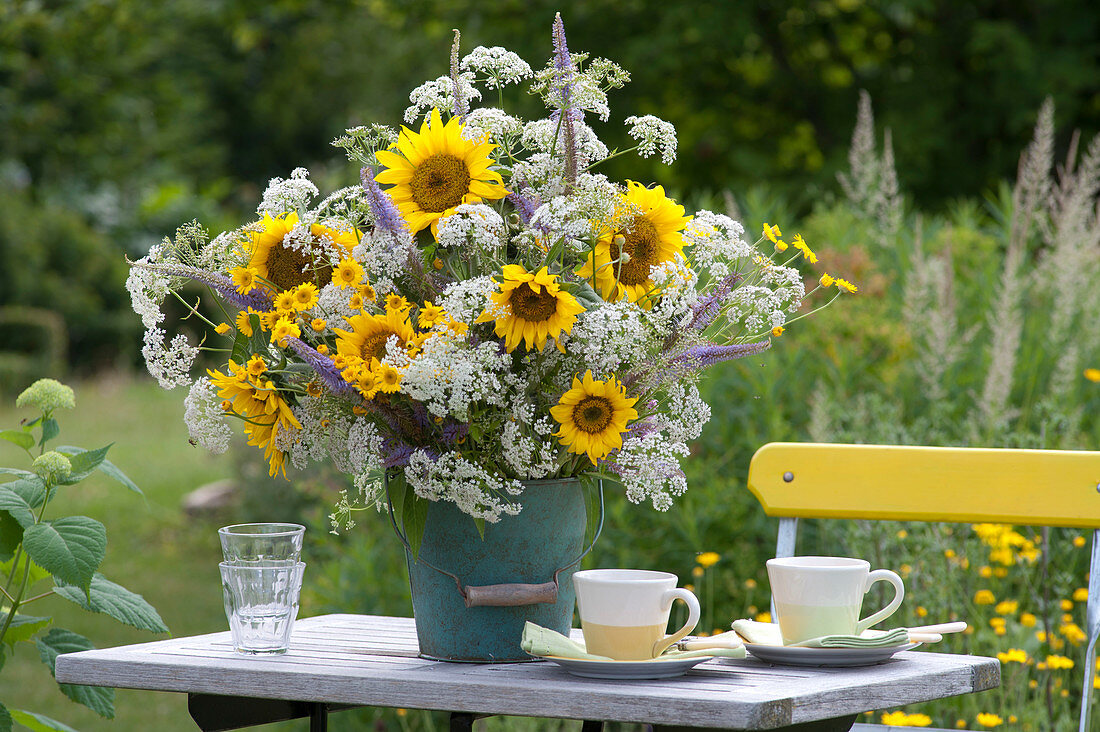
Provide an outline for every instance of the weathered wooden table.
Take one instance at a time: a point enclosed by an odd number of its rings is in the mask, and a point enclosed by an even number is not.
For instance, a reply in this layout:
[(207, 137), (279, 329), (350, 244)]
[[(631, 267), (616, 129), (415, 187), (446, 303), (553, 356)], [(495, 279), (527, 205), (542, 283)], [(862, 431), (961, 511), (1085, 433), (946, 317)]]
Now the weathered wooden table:
[(189, 712), (204, 732), (233, 729), (279, 720), (310, 717), (312, 730), (325, 730), (328, 712), (363, 705), (449, 711), (453, 729), (468, 729), (479, 715), (513, 715), (585, 720), (584, 732), (598, 731), (603, 721), (636, 722), (664, 726), (750, 730), (787, 729), (801, 732), (848, 729), (859, 713), (998, 687), (1001, 669), (995, 659), (921, 651), (904, 652), (876, 666), (842, 669), (815, 669), (767, 665), (752, 658), (709, 660), (680, 678), (645, 681), (608, 681), (573, 677), (551, 662), (483, 665), (444, 663), (419, 659), (413, 619), (354, 615), (329, 615), (298, 620), (294, 628), (290, 652), (283, 656), (247, 657), (234, 653), (228, 632), (67, 654), (57, 658), (56, 675), (59, 682), (189, 693)]

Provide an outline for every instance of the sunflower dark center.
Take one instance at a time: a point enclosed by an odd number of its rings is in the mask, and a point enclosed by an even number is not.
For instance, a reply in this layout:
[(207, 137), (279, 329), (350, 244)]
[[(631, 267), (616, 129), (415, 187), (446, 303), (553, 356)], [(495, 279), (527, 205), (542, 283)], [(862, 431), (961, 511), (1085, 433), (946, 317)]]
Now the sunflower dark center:
[(618, 233), (626, 240), (620, 247), (613, 242), (610, 248), (612, 259), (618, 259), (623, 250), (630, 256), (630, 261), (621, 265), (617, 264), (610, 265), (618, 275), (619, 281), (625, 285), (641, 285), (649, 279), (651, 267), (658, 263), (660, 240), (658, 232), (652, 222), (644, 216), (636, 216), (627, 229)]
[(332, 267), (308, 253), (291, 248), (284, 242), (272, 247), (269, 252), (267, 264), (268, 272), (267, 279), (282, 291), (295, 288), (305, 282), (312, 282), (318, 286), (331, 280)]
[(543, 287), (540, 292), (535, 292), (526, 281), (513, 290), (510, 299), (511, 308), (514, 315), (531, 322), (541, 322), (549, 319), (557, 312), (557, 298), (554, 294), (549, 292)]
[[(373, 358), (381, 359), (385, 356), (387, 344), (391, 336), (397, 335), (396, 333), (386, 330), (365, 337), (361, 346), (360, 351), (361, 356), (364, 360), (369, 361)], [(398, 335), (398, 346), (403, 349), (406, 344)]]
[(460, 204), (464, 196), (468, 193), (471, 179), (466, 164), (458, 158), (450, 154), (438, 153), (428, 157), (417, 166), (410, 183), (412, 198), (422, 211), (433, 213), (442, 212)]
[(573, 421), (578, 429), (590, 434), (600, 433), (610, 424), (613, 414), (613, 405), (606, 397), (598, 396), (588, 396), (575, 405), (572, 413)]

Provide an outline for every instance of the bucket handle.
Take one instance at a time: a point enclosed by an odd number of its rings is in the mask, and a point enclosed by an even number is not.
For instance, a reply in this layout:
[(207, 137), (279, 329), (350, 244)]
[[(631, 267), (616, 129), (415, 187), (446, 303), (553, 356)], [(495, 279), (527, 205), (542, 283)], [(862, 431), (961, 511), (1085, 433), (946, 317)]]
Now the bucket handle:
[[(560, 574), (574, 567), (592, 550), (602, 531), (605, 515), (603, 487), (603, 480), (598, 478), (599, 512), (598, 526), (590, 543), (576, 559), (556, 570), (552, 581), (537, 584), (523, 583), (514, 583), (477, 586), (469, 585), (464, 587), (460, 578), (454, 574), (438, 567), (419, 557), (415, 560), (437, 572), (453, 579), (467, 607), (484, 606), (504, 607), (509, 606), (521, 606), (541, 603), (554, 604), (557, 600)], [(386, 487), (388, 512), (393, 529), (411, 557), (416, 555), (406, 536), (398, 526), (389, 492), (387, 480)]]

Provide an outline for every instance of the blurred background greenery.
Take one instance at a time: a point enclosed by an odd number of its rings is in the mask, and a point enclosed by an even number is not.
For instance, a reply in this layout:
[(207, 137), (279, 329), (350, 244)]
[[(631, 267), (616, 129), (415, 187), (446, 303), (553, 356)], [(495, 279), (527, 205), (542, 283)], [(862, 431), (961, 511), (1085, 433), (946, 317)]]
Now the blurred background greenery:
[[(267, 180), (306, 165), (323, 191), (352, 183), (357, 173), (328, 142), (352, 124), (398, 121), (412, 87), (446, 72), (452, 27), (462, 29), (463, 46), (504, 45), (538, 66), (550, 53), (549, 28), (555, 9), (563, 12), (571, 49), (608, 57), (632, 71), (633, 82), (613, 96), (610, 123), (589, 120), (610, 145), (623, 143), (622, 117), (651, 112), (677, 125), (680, 155), (673, 167), (623, 156), (603, 170), (612, 178), (660, 182), (690, 207), (735, 212), (751, 232), (767, 220), (806, 237), (827, 271), (856, 281), (861, 293), (790, 329), (769, 353), (717, 368), (705, 386), (715, 414), (687, 465), (691, 490), (666, 515), (610, 497), (608, 526), (590, 565), (661, 567), (697, 581), (715, 629), (768, 607), (763, 563), (774, 547), (774, 527), (742, 485), (752, 451), (771, 439), (1100, 449), (1100, 386), (1083, 377), (1085, 367), (1100, 367), (1100, 227), (1096, 219), (1100, 145), (1088, 146), (1100, 125), (1100, 6), (1088, 0), (1029, 2), (974, 1), (623, 2), (306, 0), (72, 0), (65, 2), (0, 1), (0, 298), (0, 427), (13, 427), (22, 415), (7, 408), (18, 389), (42, 374), (77, 381), (81, 416), (64, 426), (76, 444), (116, 441), (112, 456), (148, 493), (145, 505), (93, 482), (75, 507), (106, 522), (111, 540), (104, 571), (152, 601), (177, 636), (224, 629), (215, 573), (217, 524), (234, 520), (304, 520), (311, 528), (304, 614), (338, 611), (410, 614), (403, 560), (383, 521), (368, 521), (338, 538), (327, 534), (327, 516), (342, 478), (319, 471), (272, 483), (251, 448), (217, 460), (186, 444), (181, 392), (161, 393), (140, 370), (141, 327), (123, 287), (127, 262), (184, 222), (197, 218), (216, 233), (249, 219)], [(878, 565), (910, 568), (906, 622), (964, 616), (976, 631), (943, 644), (943, 650), (993, 655), (1010, 647), (1026, 649), (1030, 664), (1006, 665), (1003, 690), (920, 708), (939, 726), (979, 729), (978, 712), (997, 714), (1008, 729), (1073, 729), (1081, 672), (1050, 669), (1048, 654), (1083, 658), (1078, 636), (1087, 552), (1076, 533), (1019, 530), (1041, 548), (1039, 562), (1015, 555), (994, 574), (989, 547), (966, 527), (808, 525), (801, 550), (874, 556)], [(27, 706), (86, 730), (112, 727), (43, 684), (33, 648), (19, 650), (0, 674), (0, 699), (27, 694)], [(191, 729), (182, 701), (170, 695), (130, 691), (119, 695), (117, 729)], [(222, 477), (242, 487), (237, 503), (214, 513), (184, 515), (179, 504), (189, 490)], [(363, 712), (334, 716), (334, 729), (371, 722), (396, 729), (430, 729), (443, 721), (428, 715)], [(104, 646), (147, 639), (105, 623), (92, 624), (59, 606), (58, 620)], [(876, 119), (857, 113), (861, 88), (874, 100)], [(1018, 606), (974, 602), (980, 588)], [(723, 558), (705, 570), (694, 561), (705, 550)], [(0, 465), (19, 456), (0, 445)]]

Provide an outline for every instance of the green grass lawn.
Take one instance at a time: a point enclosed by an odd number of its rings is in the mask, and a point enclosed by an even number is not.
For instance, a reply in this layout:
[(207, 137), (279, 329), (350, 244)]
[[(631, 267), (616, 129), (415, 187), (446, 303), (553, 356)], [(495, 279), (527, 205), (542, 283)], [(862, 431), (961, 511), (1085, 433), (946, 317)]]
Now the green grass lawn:
[[(157, 609), (175, 637), (226, 630), (217, 566), (220, 550), (216, 534), (219, 518), (197, 520), (182, 513), (181, 498), (199, 485), (234, 474), (230, 455), (215, 456), (189, 444), (182, 418), (184, 389), (166, 393), (145, 375), (137, 377), (113, 376), (72, 384), (76, 392), (77, 409), (55, 413), (62, 431), (57, 443), (92, 448), (114, 443), (107, 457), (132, 478), (145, 493), (145, 499), (98, 475), (70, 488), (50, 506), (54, 515), (83, 514), (105, 523), (109, 546), (101, 570), (106, 577), (145, 597)], [(0, 673), (0, 698), (6, 705), (44, 714), (80, 730), (194, 730), (184, 695), (142, 691), (118, 691), (114, 723), (65, 698), (57, 688), (33, 645), (22, 643)], [(106, 616), (92, 615), (59, 598), (48, 598), (26, 608), (35, 615), (53, 615), (55, 625), (86, 635), (98, 648), (150, 641), (158, 637), (117, 623)], [(0, 465), (28, 468), (26, 456), (16, 447), (0, 441)], [(13, 427), (32, 410), (14, 410), (14, 398), (0, 405), (0, 429)]]

